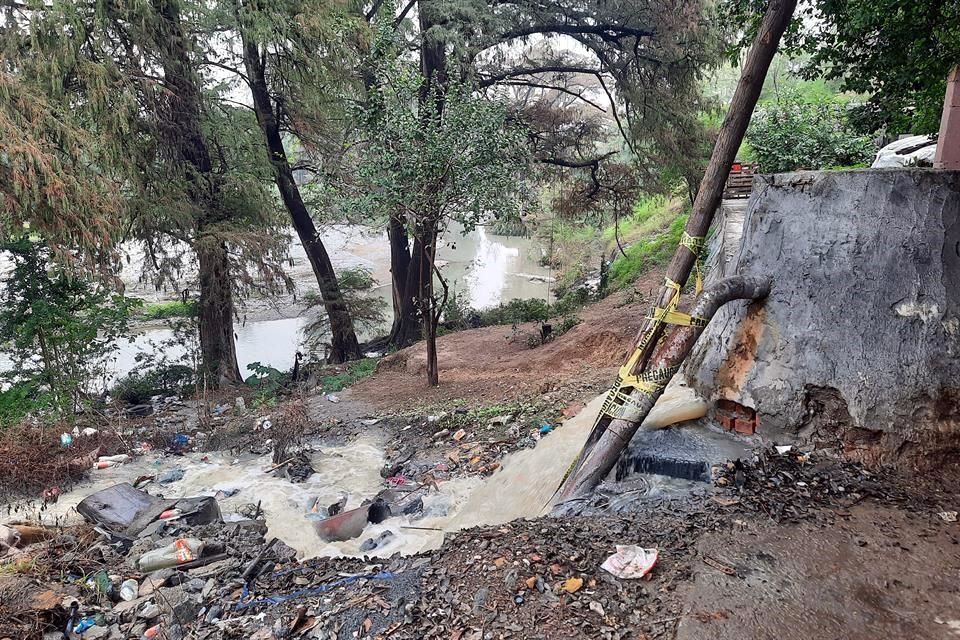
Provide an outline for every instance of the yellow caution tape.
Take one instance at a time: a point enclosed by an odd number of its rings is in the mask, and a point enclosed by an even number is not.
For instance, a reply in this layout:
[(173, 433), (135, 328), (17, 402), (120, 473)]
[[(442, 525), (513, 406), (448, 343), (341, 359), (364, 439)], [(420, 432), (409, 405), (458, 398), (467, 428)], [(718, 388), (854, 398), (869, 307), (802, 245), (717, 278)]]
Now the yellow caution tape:
[(654, 311), (654, 316), (649, 319), (657, 318), (663, 323), (682, 326), (697, 327), (701, 328), (707, 326), (708, 320), (704, 318), (687, 314), (673, 310), (664, 309), (657, 307)]
[[(650, 318), (652, 322), (650, 328), (642, 337), (637, 347), (619, 371), (619, 375), (615, 385), (609, 392), (598, 419), (604, 415), (612, 417), (629, 419), (637, 414), (639, 409), (629, 395), (629, 390), (636, 389), (647, 394), (652, 394), (662, 389), (677, 371), (676, 367), (633, 375), (633, 371), (649, 342), (662, 324), (669, 324), (696, 327), (705, 327), (707, 323), (706, 319), (676, 311), (681, 299), (682, 285), (667, 277), (664, 284), (669, 289), (673, 290), (673, 294), (665, 307), (655, 307)], [(696, 274), (696, 295), (703, 290), (702, 277), (699, 264), (700, 254), (705, 245), (705, 238), (692, 236), (684, 230), (679, 245), (686, 247), (694, 254)]]
[(695, 294), (698, 295), (703, 291), (703, 280), (700, 267), (701, 253), (705, 245), (705, 237), (697, 237), (689, 235), (685, 230), (681, 236), (680, 245), (688, 248), (694, 254), (695, 282)]

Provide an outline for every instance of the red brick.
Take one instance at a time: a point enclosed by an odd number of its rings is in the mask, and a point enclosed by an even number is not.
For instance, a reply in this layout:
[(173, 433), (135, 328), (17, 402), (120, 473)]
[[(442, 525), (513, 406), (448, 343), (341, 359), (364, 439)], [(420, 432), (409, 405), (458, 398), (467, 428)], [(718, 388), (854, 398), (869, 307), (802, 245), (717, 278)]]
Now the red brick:
[(755, 420), (743, 420), (739, 418), (735, 420), (734, 430), (739, 433), (749, 435), (754, 435), (756, 428), (756, 424)]

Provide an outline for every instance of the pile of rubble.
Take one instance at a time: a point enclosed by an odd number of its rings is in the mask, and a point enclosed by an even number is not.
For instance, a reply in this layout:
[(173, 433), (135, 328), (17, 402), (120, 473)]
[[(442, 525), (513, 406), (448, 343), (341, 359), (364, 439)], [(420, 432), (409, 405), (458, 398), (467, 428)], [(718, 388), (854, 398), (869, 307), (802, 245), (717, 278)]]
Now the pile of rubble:
[(764, 514), (777, 523), (796, 522), (808, 519), (832, 520), (838, 510), (849, 508), (867, 498), (873, 498), (910, 508), (918, 505), (918, 501), (906, 493), (901, 483), (881, 469), (869, 470), (859, 463), (839, 458), (824, 450), (800, 449), (790, 446), (775, 446), (754, 451), (753, 459), (735, 461), (714, 469), (715, 484), (727, 494), (725, 498), (716, 498), (727, 504), (738, 503), (747, 509)]

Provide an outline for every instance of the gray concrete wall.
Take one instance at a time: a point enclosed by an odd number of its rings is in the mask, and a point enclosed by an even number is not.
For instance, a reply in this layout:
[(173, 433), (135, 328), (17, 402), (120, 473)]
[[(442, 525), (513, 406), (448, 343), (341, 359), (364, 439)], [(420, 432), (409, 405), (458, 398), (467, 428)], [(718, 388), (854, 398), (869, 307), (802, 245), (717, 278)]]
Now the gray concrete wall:
[(771, 297), (762, 304), (735, 303), (720, 310), (699, 341), (685, 368), (688, 382), (708, 399), (729, 398), (755, 408), (761, 416), (761, 435), (792, 434), (817, 423), (826, 400), (846, 406), (848, 425), (876, 435), (897, 434), (897, 438), (884, 440), (900, 447), (955, 442), (960, 432), (960, 172), (907, 169), (836, 172), (808, 172), (757, 177), (746, 217), (742, 244), (733, 271), (743, 274), (770, 274), (775, 278)]

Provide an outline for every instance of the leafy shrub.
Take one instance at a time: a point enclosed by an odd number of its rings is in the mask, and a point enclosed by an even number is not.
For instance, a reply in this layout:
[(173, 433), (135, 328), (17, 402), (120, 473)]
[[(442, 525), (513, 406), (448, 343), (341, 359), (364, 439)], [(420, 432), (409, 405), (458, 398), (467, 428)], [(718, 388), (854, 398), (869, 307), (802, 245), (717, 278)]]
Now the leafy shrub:
[(850, 121), (851, 110), (848, 104), (838, 98), (805, 99), (793, 92), (775, 101), (761, 106), (753, 117), (747, 136), (752, 153), (764, 172), (776, 173), (805, 169), (815, 170), (838, 166), (850, 167), (867, 165), (874, 156), (876, 148), (871, 139), (855, 130)]
[(581, 318), (571, 315), (569, 315), (562, 318), (560, 322), (555, 327), (553, 331), (553, 335), (558, 336), (562, 335), (569, 331), (582, 322)]
[(5, 390), (0, 392), (0, 426), (10, 426), (20, 423), (26, 416), (51, 408), (51, 399), (48, 393), (43, 392), (34, 382), (17, 382)]
[(481, 327), (481, 315), (469, 305), (469, 301), (463, 292), (453, 290), (449, 294), (442, 309), (441, 318), (441, 327), (448, 331), (456, 331), (471, 328)]
[(581, 308), (590, 302), (591, 294), (588, 288), (583, 286), (570, 289), (552, 306), (552, 315), (567, 315)]
[(538, 321), (545, 321), (550, 315), (550, 307), (545, 300), (537, 298), (529, 298), (527, 299), (514, 299), (489, 309), (480, 311), (480, 321), (482, 326), (513, 324)]
[(195, 387), (197, 379), (196, 372), (189, 366), (182, 364), (165, 364), (145, 369), (136, 369), (116, 382), (111, 393), (113, 397), (123, 402), (134, 405), (149, 403), (151, 398), (158, 395), (165, 396), (182, 395)]
[(125, 335), (130, 311), (134, 302), (66, 272), (50, 259), (49, 250), (32, 238), (25, 236), (4, 244), (2, 248), (11, 256), (13, 267), (4, 279), (0, 307), (0, 350), (9, 357), (13, 365), (5, 377), (13, 384), (23, 383), (49, 395), (52, 413), (70, 419), (87, 396), (94, 381), (105, 377), (116, 340)]

